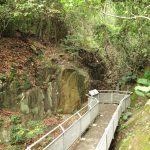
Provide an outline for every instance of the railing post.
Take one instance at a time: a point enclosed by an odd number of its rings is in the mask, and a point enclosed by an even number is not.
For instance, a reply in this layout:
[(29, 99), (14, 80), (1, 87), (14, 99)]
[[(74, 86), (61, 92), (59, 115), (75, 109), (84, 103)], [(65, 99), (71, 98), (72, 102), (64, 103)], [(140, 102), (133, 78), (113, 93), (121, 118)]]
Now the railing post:
[(113, 138), (114, 140), (115, 128), (114, 130), (115, 127), (114, 122), (115, 118), (113, 116)]
[(80, 118), (79, 117), (80, 125), (80, 137), (82, 133), (81, 132), (81, 119), (82, 117), (80, 113), (78, 111), (77, 113)]
[(59, 124), (60, 127), (63, 132), (65, 132), (65, 129), (61, 126), (63, 125)]
[(111, 94), (111, 103), (113, 103), (113, 91)]
[(125, 110), (127, 108), (126, 104), (127, 98), (127, 96), (125, 100), (124, 99), (125, 103)]
[(106, 149), (108, 150), (108, 144), (107, 135), (107, 131), (106, 133)]
[(129, 95), (128, 100), (128, 107), (130, 107), (131, 103), (131, 99)]
[(91, 123), (91, 110), (92, 108), (90, 104), (88, 104), (89, 110), (88, 110), (90, 114), (90, 125)]
[(65, 141), (64, 143), (64, 137), (65, 129), (61, 126), (63, 125), (59, 124), (60, 127), (63, 132), (63, 150), (65, 150), (65, 143), (64, 145)]
[(100, 99), (100, 92), (98, 95), (98, 102), (99, 100), (98, 104), (99, 110), (99, 115), (100, 113), (100, 104), (101, 106)]
[(98, 100), (100, 104), (100, 93), (98, 93)]
[(90, 109), (91, 111), (91, 107), (92, 108), (90, 104), (88, 104), (89, 111)]

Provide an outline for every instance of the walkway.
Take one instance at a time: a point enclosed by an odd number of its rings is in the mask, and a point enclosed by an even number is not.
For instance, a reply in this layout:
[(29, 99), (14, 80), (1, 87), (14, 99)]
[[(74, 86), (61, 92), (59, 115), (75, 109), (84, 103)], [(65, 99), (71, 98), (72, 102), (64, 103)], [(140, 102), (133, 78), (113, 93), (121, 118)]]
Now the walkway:
[(108, 124), (110, 120), (118, 105), (114, 104), (102, 104), (100, 108), (100, 116), (98, 116), (94, 123), (92, 125), (89, 129), (82, 137), (79, 142), (79, 140), (69, 149), (72, 150), (95, 150), (96, 147), (99, 141), (99, 140), (104, 132), (104, 131)]
[[(71, 116), (52, 130), (50, 131), (42, 137), (32, 144), (28, 146), (26, 150), (35, 150), (39, 149), (48, 150), (69, 150), (67, 149), (74, 150), (108, 150), (109, 148), (117, 127), (121, 113), (125, 111), (125, 109), (129, 107), (130, 105), (130, 96), (131, 92), (126, 91), (104, 90), (93, 90), (94, 95), (89, 92), (91, 96), (88, 97), (88, 104), (78, 111)], [(82, 136), (81, 138), (79, 137)]]

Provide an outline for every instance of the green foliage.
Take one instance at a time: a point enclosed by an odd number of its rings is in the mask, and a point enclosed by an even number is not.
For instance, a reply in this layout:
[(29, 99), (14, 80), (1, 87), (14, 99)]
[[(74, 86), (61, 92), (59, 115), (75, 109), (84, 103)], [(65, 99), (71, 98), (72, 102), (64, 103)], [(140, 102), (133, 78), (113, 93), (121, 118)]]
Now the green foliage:
[(27, 124), (28, 129), (29, 129), (26, 135), (27, 140), (28, 139), (32, 138), (37, 135), (39, 134), (43, 134), (45, 130), (45, 125), (40, 121), (29, 121)]
[[(73, 52), (80, 48), (83, 48), (88, 50), (92, 50), (98, 48), (100, 53), (104, 58), (107, 63), (109, 58), (117, 67), (117, 69), (127, 71), (135, 72), (136, 74), (140, 70), (142, 70), (149, 60), (150, 56), (149, 49), (149, 38), (150, 34), (149, 30), (150, 22), (148, 19), (120, 19), (114, 16), (127, 16), (128, 17), (136, 15), (137, 16), (148, 16), (149, 12), (149, 3), (147, 0), (142, 2), (124, 1), (121, 2), (117, 1), (102, 1), (92, 0), (88, 1), (78, 0), (79, 1), (71, 0), (69, 1), (65, 0), (61, 0), (65, 11), (65, 20), (68, 26), (69, 34), (64, 41), (64, 46), (68, 51)], [(105, 11), (107, 13), (113, 14), (114, 17), (111, 17), (102, 13), (100, 13)], [(128, 80), (127, 78), (124, 80)]]
[(137, 75), (131, 72), (128, 73), (124, 76), (122, 77), (120, 81), (119, 80), (120, 85), (130, 84), (136, 82), (137, 76)]
[[(26, 0), (20, 1), (8, 0), (10, 1), (5, 1), (7, 2), (2, 5), (0, 5), (0, 36), (3, 35), (9, 34), (8, 31), (13, 32), (18, 29), (23, 32), (26, 33), (31, 33), (36, 35), (37, 37), (42, 38), (49, 38), (47, 39), (53, 38), (54, 35), (55, 37), (59, 29), (54, 27), (58, 26), (58, 22), (61, 21), (61, 15), (60, 11), (61, 9), (61, 5), (59, 1), (57, 3), (52, 1), (45, 0), (41, 1), (37, 0), (24, 1)], [(59, 28), (60, 31), (62, 29), (60, 28)]]
[(7, 77), (6, 76), (5, 74), (1, 73), (0, 74), (0, 79), (3, 83), (5, 81)]
[(16, 78), (15, 77), (17, 76), (17, 71), (15, 65), (11, 65), (10, 76), (11, 81), (12, 80)]
[(92, 8), (93, 4), (93, 2), (91, 1), (86, 2), (82, 0), (74, 1), (67, 1), (63, 0), (61, 1), (64, 7), (65, 13), (65, 21), (68, 27), (69, 32), (68, 33), (67, 37), (64, 41), (63, 43), (66, 49), (71, 52), (77, 51), (78, 49), (83, 48), (89, 50), (93, 49), (98, 48), (98, 45), (95, 40), (94, 29), (93, 31), (94, 24), (95, 24), (100, 20), (96, 16), (95, 18), (96, 13), (95, 9)]
[[(113, 37), (112, 45), (116, 47), (115, 48), (119, 50), (123, 57), (122, 60), (123, 65), (127, 66), (125, 67), (131, 66), (131, 68), (135, 71), (140, 70), (138, 69), (143, 69), (146, 62), (147, 64), (149, 55), (148, 50), (148, 40), (149, 34), (148, 30), (150, 23), (150, 21), (146, 20), (138, 19), (133, 20), (123, 19), (117, 19), (116, 26), (117, 26), (121, 27), (120, 31), (116, 34)], [(132, 1), (126, 1), (121, 3), (116, 3), (115, 7), (116, 11), (114, 13), (120, 16), (133, 16), (133, 14), (138, 15), (143, 15), (143, 16), (147, 15), (147, 14), (149, 10), (148, 9), (144, 9), (148, 6), (148, 1), (146, 2), (138, 3), (140, 2), (132, 3)]]
[(4, 5), (0, 5), (0, 37), (2, 35), (3, 31), (7, 28), (8, 24), (12, 21), (11, 14), (11, 10), (8, 6)]
[(144, 75), (144, 78), (150, 80), (150, 71), (146, 71)]
[(22, 86), (23, 91), (24, 90), (29, 90), (27, 89), (31, 88), (31, 84), (29, 78), (28, 79), (27, 75), (23, 75), (22, 80), (21, 78)]
[(139, 78), (137, 81), (137, 83), (142, 85), (149, 86), (150, 86), (150, 80), (148, 79), (143, 78)]
[(138, 95), (133, 91), (133, 94), (131, 96), (131, 106), (135, 106), (136, 102), (137, 104), (137, 99)]
[(148, 71), (149, 72), (145, 72), (144, 77), (145, 78), (139, 78), (137, 81), (138, 85), (135, 87), (135, 91), (137, 95), (145, 97), (143, 96), (145, 96), (149, 98), (150, 98), (150, 77), (149, 79), (150, 75), (150, 72)]
[(4, 123), (4, 120), (2, 119), (0, 119), (0, 127), (2, 127)]
[(18, 122), (18, 119), (15, 117), (13, 117), (13, 124), (14, 124), (11, 129), (10, 134), (11, 142), (12, 144), (23, 143), (28, 139), (30, 139), (40, 134), (43, 134), (45, 130), (45, 127), (42, 122), (38, 121), (31, 121), (27, 122), (27, 124), (25, 127), (22, 123), (21, 125), (19, 120)]
[(27, 129), (23, 127), (20, 125), (15, 125), (17, 126), (12, 126), (10, 134), (11, 142), (13, 144), (20, 143), (24, 143), (26, 139), (26, 135)]
[(18, 116), (13, 115), (13, 117), (12, 115), (10, 119), (12, 124), (16, 125), (21, 123), (21, 118), (22, 117)]
[[(86, 50), (100, 49), (100, 53), (104, 58), (106, 62), (108, 59), (108, 54), (115, 60), (116, 65), (118, 69), (124, 68), (133, 72), (143, 69), (147, 62), (149, 57), (149, 38), (150, 34), (149, 30), (150, 22), (148, 19), (134, 18), (136, 19), (122, 19), (115, 17), (111, 17), (102, 13), (103, 12), (109, 13), (120, 16), (128, 16), (126, 17), (135, 16), (148, 16), (149, 12), (149, 1), (147, 0), (141, 2), (129, 0), (120, 2), (118, 1), (91, 0), (87, 1), (81, 0), (67, 0), (51, 1), (45, 0), (41, 1), (37, 0), (24, 1), (16, 1), (10, 0), (8, 1), (2, 1), (2, 4), (0, 6), (0, 26), (1, 36), (6, 30), (6, 33), (11, 33), (7, 31), (19, 29), (24, 32), (29, 33), (33, 33), (38, 37), (44, 39), (56, 41), (63, 38), (63, 43), (67, 51), (74, 52), (81, 48), (88, 49)], [(113, 55), (109, 52), (113, 49)]]
[(44, 132), (45, 127), (41, 122), (37, 121), (31, 121), (29, 122), (28, 123), (29, 130), (26, 135), (26, 136), (29, 140), (29, 138), (33, 138), (35, 136), (39, 134), (43, 134)]
[(136, 94), (140, 96), (145, 96), (150, 97), (150, 86), (146, 87), (147, 86), (136, 86), (135, 89)]
[(122, 115), (121, 119), (124, 121), (127, 121), (132, 115), (132, 113), (130, 112), (126, 112)]
[[(115, 66), (117, 71), (119, 70), (124, 77), (123, 82), (125, 83), (130, 82), (136, 79), (136, 77), (131, 75), (124, 75), (124, 72), (134, 72), (134, 74), (143, 69), (148, 63), (150, 59), (149, 46), (149, 40), (150, 34), (149, 30), (150, 22), (148, 19), (144, 19), (139, 17), (132, 19), (120, 18), (114, 16), (125, 16), (128, 18), (135, 16), (142, 16), (149, 17), (150, 12), (148, 0), (138, 1), (135, 2), (131, 0), (127, 1), (115, 1), (93, 0), (61, 0), (57, 1), (49, 0), (41, 0), (43, 1), (36, 0), (24, 1), (26, 0), (18, 1), (11, 0), (7, 1), (2, 1), (2, 4), (0, 6), (0, 35), (3, 35), (5, 33), (11, 33), (8, 31), (18, 29), (24, 33), (28, 33), (42, 39), (48, 40), (52, 40), (56, 42), (60, 39), (62, 39), (62, 43), (65, 49), (70, 52), (73, 53), (77, 51), (82, 48), (91, 51), (95, 49), (99, 49), (99, 53), (103, 58), (105, 62), (110, 63)], [(106, 15), (102, 12), (105, 12), (109, 14), (113, 14), (113, 16)], [(28, 82), (25, 86), (27, 90), (29, 86)]]

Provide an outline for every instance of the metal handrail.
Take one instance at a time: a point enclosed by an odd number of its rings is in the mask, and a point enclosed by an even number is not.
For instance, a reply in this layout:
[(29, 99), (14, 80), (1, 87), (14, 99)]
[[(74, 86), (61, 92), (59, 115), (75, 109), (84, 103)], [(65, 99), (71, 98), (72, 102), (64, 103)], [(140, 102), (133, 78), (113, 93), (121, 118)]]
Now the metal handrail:
[[(77, 115), (80, 114), (80, 110), (81, 111), (85, 108), (89, 106), (89, 104), (88, 104), (82, 108), (78, 111), (69, 117), (64, 121), (57, 126), (53, 129), (47, 133), (39, 139), (32, 144), (27, 147), (26, 150), (31, 150), (32, 146), (33, 147), (37, 144), (43, 140), (48, 136), (54, 131), (55, 131), (55, 130), (60, 128), (60, 129), (64, 128), (61, 126), (68, 121), (68, 120)], [(94, 99), (97, 103), (91, 107), (90, 109), (93, 109), (91, 108), (95, 107), (95, 105), (96, 105), (100, 102), (94, 97), (90, 96), (87, 97)], [(58, 139), (59, 136), (56, 138), (51, 142), (50, 143), (49, 145), (52, 143), (57, 139)], [(69, 127), (73, 125), (70, 125), (66, 130), (64, 129), (66, 132), (68, 128), (71, 128)], [(78, 120), (76, 120), (71, 124), (73, 124)], [(63, 134), (63, 133), (64, 132), (60, 133)], [(90, 104), (92, 103), (91, 101)]]
[[(108, 144), (110, 143), (107, 143), (108, 136), (110, 131), (109, 129), (111, 125), (113, 125), (113, 129), (114, 131), (113, 132), (113, 136), (115, 132), (114, 128), (116, 128), (116, 126), (114, 126), (114, 125), (115, 118), (116, 114), (119, 121), (120, 116), (118, 116), (119, 108), (120, 110), (124, 101), (125, 103), (125, 108), (129, 107), (130, 106), (126, 106), (126, 101), (130, 96), (131, 95), (126, 95), (120, 102), (117, 108), (108, 124), (107, 128), (105, 128), (105, 130), (101, 138), (100, 139), (99, 143), (97, 145), (96, 150), (103, 150), (104, 149), (105, 150), (105, 148), (101, 147), (105, 144), (106, 149), (108, 150), (110, 145)], [(122, 109), (121, 112), (123, 111)], [(118, 126), (118, 123), (117, 124)]]
[[(83, 117), (93, 108), (98, 104), (101, 102), (96, 98), (93, 96), (91, 96), (88, 94), (85, 95), (87, 96), (91, 99), (92, 99), (96, 102), (93, 106), (92, 103), (94, 101), (90, 101), (89, 104), (86, 105), (78, 111), (69, 117), (64, 121), (61, 123), (56, 127), (47, 133), (39, 139), (32, 144), (28, 146), (26, 150), (31, 150), (31, 148), (32, 148), (37, 144), (42, 141), (52, 133), (56, 130), (58, 129), (62, 129), (60, 130), (62, 131), (59, 136), (55, 138), (44, 148), (43, 148), (44, 150), (52, 144), (57, 140), (68, 130), (79, 120), (82, 118), (80, 117)], [(133, 93), (129, 91), (125, 91), (111, 90), (98, 90), (99, 92), (99, 94), (103, 92), (110, 93), (119, 93), (128, 94), (130, 95), (126, 95), (127, 97), (131, 95), (129, 94), (131, 94)], [(65, 129), (64, 129), (63, 125), (70, 119), (76, 116), (77, 114), (79, 117), (79, 118), (74, 120), (70, 126)], [(87, 107), (88, 107), (88, 111), (86, 111), (82, 116), (80, 113), (82, 110), (86, 108)], [(126, 97), (125, 97), (121, 100), (124, 100)], [(105, 132), (107, 130), (106, 128)]]
[(98, 92), (106, 92), (106, 93), (111, 92), (122, 93), (127, 94), (131, 94), (134, 93), (130, 91), (126, 91), (114, 90), (98, 90)]

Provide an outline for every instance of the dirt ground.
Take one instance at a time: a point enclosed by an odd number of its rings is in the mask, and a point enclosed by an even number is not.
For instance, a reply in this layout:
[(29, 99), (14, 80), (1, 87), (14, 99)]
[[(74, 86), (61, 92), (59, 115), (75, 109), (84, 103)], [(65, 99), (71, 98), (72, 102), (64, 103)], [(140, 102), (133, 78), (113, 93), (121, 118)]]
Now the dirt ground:
[(96, 147), (101, 137), (111, 118), (117, 107), (117, 105), (115, 104), (102, 104), (101, 107), (100, 112), (100, 116), (98, 116), (94, 123), (91, 126), (87, 132), (83, 134), (83, 135), (80, 140), (79, 140), (69, 149), (72, 150), (95, 150)]

